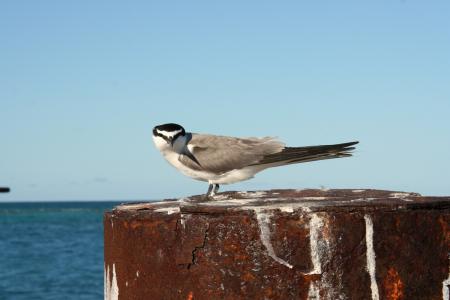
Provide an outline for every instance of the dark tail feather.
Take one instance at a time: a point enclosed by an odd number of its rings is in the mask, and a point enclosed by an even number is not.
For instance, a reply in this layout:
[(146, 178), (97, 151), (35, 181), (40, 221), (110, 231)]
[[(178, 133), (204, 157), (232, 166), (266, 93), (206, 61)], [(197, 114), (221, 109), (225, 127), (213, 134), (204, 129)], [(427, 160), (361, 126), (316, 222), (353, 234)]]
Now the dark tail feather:
[(284, 148), (281, 152), (265, 156), (262, 160), (257, 163), (257, 165), (269, 164), (274, 163), (281, 162), (285, 162), (285, 164), (298, 163), (319, 160), (338, 158), (343, 157), (347, 157), (351, 156), (351, 151), (355, 149), (355, 148), (351, 146), (358, 144), (358, 140), (354, 142), (344, 143), (340, 144), (328, 145), (324, 145), (304, 147), (288, 147)]

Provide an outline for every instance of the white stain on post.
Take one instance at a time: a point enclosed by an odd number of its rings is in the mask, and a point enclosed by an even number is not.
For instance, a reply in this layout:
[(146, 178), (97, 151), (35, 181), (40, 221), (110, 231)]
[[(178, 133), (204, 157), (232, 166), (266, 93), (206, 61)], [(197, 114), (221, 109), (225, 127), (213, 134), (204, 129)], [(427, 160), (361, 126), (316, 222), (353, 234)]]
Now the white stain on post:
[(115, 264), (113, 264), (112, 273), (112, 280), (111, 277), (109, 266), (105, 268), (104, 277), (104, 285), (105, 283), (104, 290), (104, 299), (107, 300), (118, 300), (119, 292), (115, 267)]
[(185, 228), (186, 220), (189, 219), (190, 215), (182, 214), (180, 216), (180, 222), (183, 228)]
[(252, 191), (254, 192), (248, 191), (237, 192), (244, 197), (251, 198), (261, 198), (265, 196), (266, 196), (267, 193), (264, 191)]
[(309, 224), (310, 254), (311, 256), (312, 270), (304, 275), (319, 275), (317, 279), (313, 279), (310, 283), (308, 293), (308, 300), (317, 300), (321, 299), (332, 300), (343, 300), (349, 298), (344, 294), (342, 282), (342, 275), (343, 271), (337, 267), (330, 268), (334, 259), (339, 262), (335, 254), (336, 248), (336, 243), (330, 223), (331, 221), (327, 213), (321, 212), (319, 213), (311, 213), (307, 215), (310, 217)]
[(309, 288), (308, 293), (307, 299), (310, 300), (320, 300), (320, 290), (316, 283), (317, 282), (312, 281), (310, 284)]
[[(309, 227), (310, 253), (313, 266), (311, 271), (305, 274), (310, 275), (320, 275), (320, 280), (311, 281), (309, 286), (308, 295), (308, 300), (321, 300), (320, 291), (323, 290), (323, 299), (341, 299), (340, 290), (341, 285), (332, 278), (333, 274), (329, 272), (324, 272), (322, 266), (330, 261), (331, 257), (330, 248), (330, 237), (325, 233), (327, 225), (325, 225), (328, 221), (315, 212), (310, 215)], [(334, 271), (338, 273), (338, 270)]]
[(291, 269), (293, 266), (287, 262), (276, 255), (270, 240), (271, 233), (269, 225), (270, 223), (270, 219), (271, 215), (267, 213), (263, 213), (259, 210), (255, 209), (254, 211), (255, 211), (260, 231), (260, 235), (262, 244), (266, 247), (268, 254), (271, 257), (277, 262)]
[(104, 265), (104, 299), (107, 300), (107, 296), (109, 293), (110, 288), (109, 273), (109, 266)]
[[(450, 264), (449, 267), (449, 274), (447, 279), (443, 281), (442, 291), (443, 299), (444, 300), (450, 300)], [(450, 255), (449, 258), (450, 260)]]
[(279, 208), (281, 212), (293, 213), (294, 209), (293, 206), (283, 206)]
[(155, 210), (155, 212), (165, 212), (169, 215), (175, 213), (179, 213), (180, 211), (180, 207), (167, 207), (163, 208), (160, 208)]
[(322, 274), (321, 263), (321, 257), (322, 253), (326, 250), (326, 243), (319, 241), (319, 238), (321, 234), (323, 226), (323, 220), (316, 214), (312, 214), (309, 226), (310, 228), (310, 246), (311, 258), (313, 265), (313, 270), (309, 274)]
[(379, 293), (377, 284), (376, 279), (376, 257), (373, 244), (373, 224), (372, 220), (368, 214), (364, 216), (365, 221), (366, 237), (366, 252), (367, 266), (367, 270), (369, 274), (371, 283), (371, 290), (372, 300), (379, 300)]

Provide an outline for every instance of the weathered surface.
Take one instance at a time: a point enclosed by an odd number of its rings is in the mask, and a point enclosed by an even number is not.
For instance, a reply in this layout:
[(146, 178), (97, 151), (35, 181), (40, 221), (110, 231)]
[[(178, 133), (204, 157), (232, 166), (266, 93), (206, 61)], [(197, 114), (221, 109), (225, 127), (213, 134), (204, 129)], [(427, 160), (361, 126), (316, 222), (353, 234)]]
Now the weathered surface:
[(448, 299), (450, 280), (449, 271), (450, 229), (450, 197), (422, 197), (418, 194), (373, 190), (274, 190), (265, 192), (232, 192), (219, 194), (214, 201), (204, 202), (199, 196), (163, 202), (120, 205), (105, 215), (105, 294), (108, 299), (195, 299)]

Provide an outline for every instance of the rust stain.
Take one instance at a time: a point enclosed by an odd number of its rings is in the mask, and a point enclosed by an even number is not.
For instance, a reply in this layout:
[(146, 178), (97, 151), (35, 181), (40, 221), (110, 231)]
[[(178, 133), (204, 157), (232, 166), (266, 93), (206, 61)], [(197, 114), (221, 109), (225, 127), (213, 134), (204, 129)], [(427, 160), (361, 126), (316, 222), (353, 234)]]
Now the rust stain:
[(395, 221), (395, 225), (397, 230), (399, 230), (401, 225), (401, 221), (398, 217)]
[(321, 218), (323, 222), (323, 226), (321, 229), (323, 237), (326, 240), (330, 240), (333, 235), (332, 234), (332, 230), (329, 225), (329, 220), (327, 216), (325, 215), (320, 215), (319, 217)]
[(445, 219), (444, 221), (444, 216), (440, 215), (442, 216), (439, 216), (438, 220), (442, 229), (444, 236), (444, 237), (446, 244), (450, 244), (450, 231), (448, 227), (449, 227), (448, 223)]
[(255, 276), (248, 272), (245, 272), (243, 276), (241, 277), (244, 281), (249, 282), (249, 281), (253, 281), (255, 280)]
[(168, 222), (164, 220), (151, 221), (145, 220), (132, 220), (128, 222), (126, 221), (124, 221), (124, 227), (128, 229), (129, 228), (133, 229), (133, 230), (140, 227), (143, 227), (150, 230), (154, 230), (160, 226), (162, 225), (167, 226)]
[(271, 287), (267, 287), (269, 288), (264, 289), (264, 295), (267, 297), (272, 297), (274, 293), (273, 292), (273, 291)]
[(398, 273), (392, 266), (387, 272), (387, 276), (384, 283), (386, 289), (387, 297), (386, 299), (393, 300), (399, 300), (404, 299), (404, 295), (403, 292), (404, 286)]
[(242, 221), (243, 224), (248, 225), (252, 223), (252, 219), (247, 217), (245, 218), (243, 218)]
[(193, 300), (193, 292), (192, 291), (190, 292), (189, 293), (186, 299), (189, 300)]
[(248, 259), (248, 255), (240, 254), (241, 253), (236, 253), (234, 256), (234, 260), (237, 261), (237, 260), (242, 261), (247, 261)]
[(321, 274), (307, 274), (301, 273), (305, 281), (305, 282), (309, 284), (311, 282), (320, 280), (322, 276)]
[(235, 252), (238, 248), (238, 246), (234, 244), (230, 243), (227, 242), (227, 243), (223, 245), (224, 250), (227, 252), (231, 252), (231, 253)]
[(132, 220), (130, 225), (132, 229), (136, 229), (138, 227), (142, 226), (142, 222), (134, 220)]

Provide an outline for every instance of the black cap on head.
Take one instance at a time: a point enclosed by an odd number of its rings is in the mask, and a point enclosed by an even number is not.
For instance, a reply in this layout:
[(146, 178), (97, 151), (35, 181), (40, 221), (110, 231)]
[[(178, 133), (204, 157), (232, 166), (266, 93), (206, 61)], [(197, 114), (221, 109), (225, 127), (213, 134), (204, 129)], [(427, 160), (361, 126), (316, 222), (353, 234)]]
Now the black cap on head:
[[(183, 136), (185, 135), (185, 131), (183, 127), (177, 124), (173, 123), (168, 123), (166, 124), (158, 125), (154, 127), (153, 131), (153, 135), (161, 137), (168, 142), (172, 142), (173, 141), (179, 136)], [(171, 134), (171, 133), (175, 133), (176, 134)]]
[(169, 132), (180, 131), (180, 130), (184, 132), (184, 128), (181, 126), (175, 123), (168, 123), (166, 124), (158, 125), (154, 127), (154, 130), (164, 131)]

